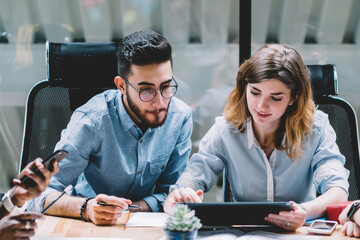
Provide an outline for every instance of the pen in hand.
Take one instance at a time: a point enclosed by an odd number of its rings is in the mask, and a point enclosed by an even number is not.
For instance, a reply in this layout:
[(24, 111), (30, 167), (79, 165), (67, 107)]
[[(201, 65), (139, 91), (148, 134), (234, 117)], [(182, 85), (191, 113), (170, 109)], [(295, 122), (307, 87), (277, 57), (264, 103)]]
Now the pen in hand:
[(71, 184), (67, 186), (61, 194), (46, 207), (41, 213), (43, 214), (57, 201), (66, 193), (67, 195), (73, 188), (73, 187)]
[[(118, 206), (118, 205), (106, 203), (105, 201), (99, 201), (96, 203), (102, 206)], [(140, 209), (141, 207), (137, 205), (128, 205), (128, 209)]]

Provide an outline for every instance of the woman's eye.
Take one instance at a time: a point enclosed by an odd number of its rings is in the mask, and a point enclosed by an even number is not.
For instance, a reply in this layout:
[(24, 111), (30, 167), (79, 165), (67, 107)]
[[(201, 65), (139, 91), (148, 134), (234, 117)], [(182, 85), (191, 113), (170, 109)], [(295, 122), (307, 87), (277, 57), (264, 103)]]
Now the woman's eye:
[(250, 90), (251, 94), (252, 94), (256, 96), (260, 94), (259, 93), (251, 91)]
[(271, 98), (275, 101), (281, 101), (283, 99), (281, 98), (277, 98), (273, 97)]

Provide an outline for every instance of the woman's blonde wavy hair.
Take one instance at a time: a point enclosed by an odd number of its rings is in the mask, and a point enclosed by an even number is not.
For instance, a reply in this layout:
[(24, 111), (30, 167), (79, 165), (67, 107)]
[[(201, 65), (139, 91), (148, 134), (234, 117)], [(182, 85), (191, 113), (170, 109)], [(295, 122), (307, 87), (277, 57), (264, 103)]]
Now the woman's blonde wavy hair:
[[(290, 47), (278, 44), (269, 44), (262, 47), (240, 66), (236, 80), (236, 86), (229, 95), (224, 111), (224, 115), (229, 123), (238, 129), (239, 132), (244, 132), (247, 120), (251, 115), (248, 109), (246, 98), (246, 87), (248, 83), (258, 83), (272, 79), (278, 79), (288, 87), (291, 91), (292, 98), (296, 99), (292, 105), (288, 107), (282, 118), (283, 123), (276, 133), (272, 141), (275, 143), (275, 148), (279, 150), (285, 150), (288, 157), (294, 162), (302, 156), (302, 146), (304, 138), (311, 133), (311, 129), (315, 107), (313, 100), (309, 71), (298, 52), (294, 49)], [(285, 132), (286, 137), (285, 146), (281, 145), (284, 134)]]

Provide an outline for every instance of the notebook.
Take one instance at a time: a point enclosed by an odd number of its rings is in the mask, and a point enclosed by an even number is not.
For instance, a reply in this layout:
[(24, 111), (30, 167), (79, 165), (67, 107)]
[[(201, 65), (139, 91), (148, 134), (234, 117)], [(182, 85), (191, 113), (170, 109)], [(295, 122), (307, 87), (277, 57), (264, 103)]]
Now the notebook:
[(226, 202), (224, 203), (182, 203), (188, 205), (189, 209), (195, 210), (195, 214), (201, 221), (203, 227), (210, 227), (231, 226), (238, 225), (238, 227), (265, 227), (267, 226), (272, 227), (273, 225), (263, 219), (269, 214), (274, 213), (276, 214), (280, 211), (289, 211), (293, 209), (293, 204), (289, 202)]

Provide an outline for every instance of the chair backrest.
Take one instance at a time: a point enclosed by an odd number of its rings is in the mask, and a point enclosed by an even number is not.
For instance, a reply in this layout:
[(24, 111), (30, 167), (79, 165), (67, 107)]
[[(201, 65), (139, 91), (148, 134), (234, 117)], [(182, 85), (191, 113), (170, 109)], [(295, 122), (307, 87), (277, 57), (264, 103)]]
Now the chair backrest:
[[(335, 96), (338, 94), (338, 81), (336, 69), (334, 65), (329, 64), (327, 65), (308, 65), (311, 75), (311, 83), (314, 96), (314, 100), (318, 108), (328, 114), (330, 123), (336, 132), (337, 137), (336, 142), (338, 145), (341, 153), (345, 156), (346, 160), (345, 167), (350, 171), (349, 182), (350, 186), (349, 191), (349, 200), (360, 199), (360, 165), (358, 131), (356, 115), (351, 105), (345, 100)], [(224, 201), (231, 201), (232, 197), (229, 183), (226, 176), (226, 172), (224, 172), (223, 181), (223, 195)]]
[(28, 95), (22, 153), (20, 161), (20, 171), (31, 161), (38, 157), (45, 158), (53, 152), (56, 143), (59, 142), (61, 131), (65, 128), (74, 110), (88, 101), (92, 96), (111, 88), (116, 88), (114, 82), (114, 78), (117, 74), (116, 48), (119, 47), (118, 43), (48, 43), (46, 48), (47, 54), (48, 79), (40, 82), (34, 86)]

